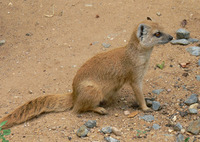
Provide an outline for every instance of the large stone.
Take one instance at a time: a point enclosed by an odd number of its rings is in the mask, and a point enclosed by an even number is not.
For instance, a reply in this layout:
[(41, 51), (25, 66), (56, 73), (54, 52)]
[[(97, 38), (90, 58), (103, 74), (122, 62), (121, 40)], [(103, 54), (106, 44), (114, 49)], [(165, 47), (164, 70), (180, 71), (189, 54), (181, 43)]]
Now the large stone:
[(176, 31), (176, 35), (177, 39), (189, 39), (190, 35), (190, 32), (184, 29), (179, 29)]
[(190, 123), (187, 129), (187, 131), (195, 135), (198, 135), (200, 131), (200, 117), (199, 119)]
[(191, 43), (187, 40), (185, 39), (176, 39), (178, 40), (174, 40), (170, 41), (171, 44), (176, 45), (187, 45)]
[(192, 46), (187, 48), (186, 47), (186, 51), (188, 51), (191, 55), (196, 56), (200, 56), (200, 47), (196, 46)]
[(188, 41), (192, 43), (199, 42), (199, 39), (191, 38), (189, 38)]

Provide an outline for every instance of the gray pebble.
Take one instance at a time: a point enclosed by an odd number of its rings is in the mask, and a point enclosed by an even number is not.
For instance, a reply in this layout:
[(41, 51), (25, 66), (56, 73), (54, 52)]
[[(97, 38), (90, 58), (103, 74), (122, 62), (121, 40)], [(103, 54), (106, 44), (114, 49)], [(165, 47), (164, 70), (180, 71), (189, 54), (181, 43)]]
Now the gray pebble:
[(1, 47), (4, 43), (5, 45), (5, 40), (0, 40), (0, 45)]
[(197, 94), (192, 94), (191, 96), (187, 98), (187, 99), (184, 103), (188, 105), (190, 105), (196, 103), (197, 103), (198, 99), (198, 98)]
[(140, 116), (140, 118), (148, 122), (150, 122), (154, 120), (154, 116), (152, 115), (143, 115), (145, 116)]
[(194, 56), (200, 56), (200, 47), (194, 46), (186, 48), (186, 52), (187, 51)]
[(200, 117), (199, 119), (190, 123), (187, 129), (187, 131), (193, 134), (198, 135), (200, 131)]
[(161, 129), (159, 128), (161, 127), (157, 124), (153, 124), (152, 128), (155, 130)]
[(182, 134), (178, 134), (177, 139), (176, 137), (176, 142), (183, 142), (184, 140), (184, 136)]
[(108, 126), (109, 127), (104, 127), (100, 130), (105, 134), (109, 134), (112, 133), (112, 128)]
[(97, 127), (96, 126), (96, 120), (88, 120), (84, 125), (89, 128)]
[(196, 75), (196, 78), (199, 82), (200, 80), (200, 75)]
[(198, 66), (200, 66), (200, 58), (198, 61)]
[(120, 141), (114, 138), (110, 137), (105, 137), (104, 139), (108, 142), (120, 142)]
[(170, 43), (174, 45), (187, 45), (191, 43), (187, 40), (185, 39), (179, 39), (177, 40), (172, 40)]
[(181, 131), (182, 127), (183, 128), (181, 124), (179, 123), (178, 123), (172, 128), (176, 131)]
[(102, 43), (102, 44), (105, 48), (109, 48), (111, 45), (106, 43)]
[(82, 137), (86, 137), (89, 131), (85, 125), (82, 125), (77, 131), (77, 133), (76, 131), (77, 136)]
[(179, 111), (179, 112), (182, 118), (183, 117), (184, 117), (188, 115), (188, 112), (186, 111)]
[(193, 108), (191, 109), (190, 107), (189, 112), (191, 114), (197, 114), (198, 112), (198, 110)]
[(156, 89), (158, 90), (154, 90), (151, 92), (158, 95), (163, 91), (165, 90), (163, 89)]
[(176, 35), (177, 39), (189, 39), (190, 35), (190, 32), (184, 29), (179, 29), (176, 31)]
[(191, 38), (189, 38), (188, 41), (192, 43), (199, 42), (199, 39)]
[(156, 111), (160, 109), (160, 103), (156, 101), (153, 101), (152, 104), (152, 109)]

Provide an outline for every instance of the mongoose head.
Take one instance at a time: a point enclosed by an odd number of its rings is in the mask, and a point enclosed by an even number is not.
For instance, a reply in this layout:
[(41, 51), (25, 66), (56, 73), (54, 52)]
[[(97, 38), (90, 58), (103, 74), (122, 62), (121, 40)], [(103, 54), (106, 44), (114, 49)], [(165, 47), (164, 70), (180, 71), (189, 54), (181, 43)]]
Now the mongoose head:
[(137, 26), (136, 32), (137, 30), (136, 35), (141, 46), (146, 48), (156, 46), (154, 45), (165, 44), (172, 40), (173, 38), (172, 36), (163, 32), (163, 28), (161, 27), (156, 23), (152, 21), (146, 21), (141, 23)]

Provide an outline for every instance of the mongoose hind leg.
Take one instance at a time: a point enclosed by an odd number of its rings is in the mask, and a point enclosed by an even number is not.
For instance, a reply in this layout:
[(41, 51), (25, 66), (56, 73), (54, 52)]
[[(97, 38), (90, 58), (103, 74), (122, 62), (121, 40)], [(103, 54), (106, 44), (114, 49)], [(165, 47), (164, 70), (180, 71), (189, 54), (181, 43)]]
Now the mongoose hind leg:
[(105, 108), (101, 107), (97, 107), (90, 110), (91, 111), (92, 111), (102, 115), (104, 115), (108, 114), (107, 110)]
[(101, 101), (102, 103), (104, 96), (102, 93), (101, 89), (96, 85), (94, 85), (90, 83), (89, 85), (85, 85), (85, 84), (79, 88), (78, 93), (76, 97), (76, 99), (74, 103), (73, 110), (75, 112), (81, 112), (92, 111), (101, 114), (107, 114), (107, 112), (103, 107), (99, 107)]

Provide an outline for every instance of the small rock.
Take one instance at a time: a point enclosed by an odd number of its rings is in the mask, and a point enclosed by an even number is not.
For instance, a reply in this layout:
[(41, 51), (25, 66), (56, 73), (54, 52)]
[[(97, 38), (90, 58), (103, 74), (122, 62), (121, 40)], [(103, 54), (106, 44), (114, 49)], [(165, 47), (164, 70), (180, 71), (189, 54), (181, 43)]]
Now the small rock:
[(153, 98), (145, 98), (146, 103), (148, 107), (151, 107), (153, 102), (155, 99)]
[(199, 39), (191, 38), (189, 38), (188, 41), (192, 43), (199, 42)]
[(179, 115), (180, 113), (181, 117), (184, 117), (188, 115), (188, 112), (186, 111), (179, 111)]
[(145, 116), (140, 116), (140, 118), (148, 122), (154, 121), (154, 116), (152, 115), (143, 115)]
[(115, 116), (116, 117), (118, 117), (120, 115), (116, 113)]
[(27, 91), (30, 93), (28, 94), (33, 94), (33, 91), (31, 90)]
[(200, 117), (199, 119), (190, 123), (187, 129), (187, 131), (193, 134), (198, 135), (200, 131)]
[(200, 58), (198, 61), (198, 66), (200, 66)]
[(179, 29), (176, 31), (176, 35), (177, 39), (189, 39), (190, 35), (190, 32), (184, 29)]
[(0, 40), (0, 45), (1, 47), (4, 43), (5, 45), (5, 40)]
[(156, 89), (158, 90), (154, 90), (151, 92), (158, 95), (163, 91), (165, 90), (163, 89)]
[(175, 114), (172, 119), (174, 122), (178, 119), (177, 118)]
[(104, 134), (108, 134), (112, 133), (112, 128), (108, 126), (107, 127), (103, 127), (101, 130)]
[(198, 105), (200, 104), (196, 103), (191, 105), (190, 104), (189, 109), (198, 109)]
[(191, 43), (187, 40), (185, 39), (177, 39), (179, 40), (174, 40), (170, 41), (171, 44), (176, 45), (187, 45)]
[(196, 75), (196, 78), (199, 82), (200, 80), (200, 75)]
[(111, 45), (106, 43), (102, 43), (102, 44), (105, 48), (109, 48)]
[(200, 47), (194, 46), (186, 48), (186, 52), (187, 51), (194, 56), (200, 56)]
[(56, 130), (56, 127), (52, 127), (51, 130)]
[(152, 104), (152, 109), (156, 111), (160, 109), (160, 103), (156, 101), (153, 101)]
[(184, 136), (182, 134), (178, 134), (177, 139), (176, 137), (176, 142), (183, 142), (184, 140)]
[(159, 12), (156, 13), (157, 16), (161, 16), (161, 13)]
[(77, 136), (82, 137), (86, 137), (89, 131), (88, 130), (86, 126), (84, 125), (82, 125), (77, 131), (77, 133), (76, 131)]
[(182, 127), (183, 128), (181, 124), (180, 123), (176, 123), (178, 124), (174, 125), (173, 129), (175, 130), (173, 131), (181, 131)]
[(126, 116), (130, 114), (130, 111), (126, 110), (125, 112), (124, 110), (124, 115), (126, 115)]
[(135, 111), (133, 112), (128, 115), (128, 118), (131, 118), (135, 117), (138, 113), (138, 111)]
[(153, 124), (152, 128), (155, 130), (161, 129), (159, 128), (161, 127), (157, 124)]
[(85, 7), (92, 7), (94, 5), (90, 4), (85, 4)]
[(97, 127), (96, 126), (96, 120), (88, 120), (84, 125), (89, 128)]
[(197, 114), (198, 112), (198, 110), (196, 109), (189, 109), (189, 113), (192, 114)]
[(34, 34), (30, 33), (26, 33), (26, 36), (32, 36)]
[(120, 141), (114, 138), (110, 137), (105, 137), (104, 139), (108, 142), (120, 142)]
[(121, 131), (115, 127), (112, 127), (112, 132), (117, 136), (121, 136)]
[(188, 105), (190, 105), (196, 103), (197, 103), (198, 100), (197, 95), (198, 94), (193, 94), (188, 98), (187, 99), (184, 103)]

